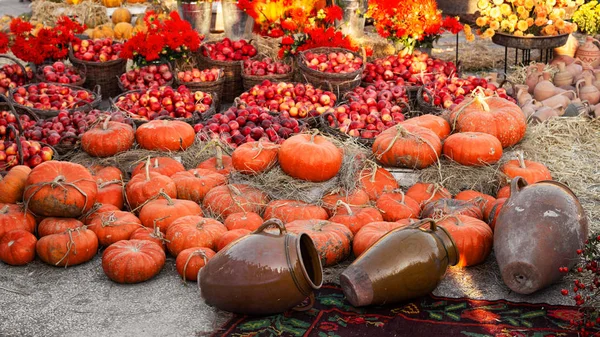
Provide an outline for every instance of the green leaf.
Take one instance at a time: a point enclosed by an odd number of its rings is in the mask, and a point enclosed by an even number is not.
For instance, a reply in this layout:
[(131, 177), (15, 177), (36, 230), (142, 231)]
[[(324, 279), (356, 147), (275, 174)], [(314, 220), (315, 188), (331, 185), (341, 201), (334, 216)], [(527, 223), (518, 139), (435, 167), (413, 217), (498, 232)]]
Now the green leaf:
[(506, 315), (504, 314), (520, 314), (521, 312), (521, 310), (519, 309), (512, 309), (514, 310), (504, 311), (500, 314)]
[(516, 320), (512, 318), (508, 318), (506, 319), (508, 323), (514, 326), (519, 326), (519, 322)]
[(451, 318), (456, 321), (460, 321), (460, 316), (454, 313), (450, 312), (446, 314), (448, 315), (447, 316)]
[(521, 324), (525, 326), (530, 328), (534, 326), (530, 323), (530, 322), (522, 320), (521, 319)]
[(318, 335), (320, 337), (328, 337), (328, 335), (327, 334), (323, 332), (319, 332)]
[(536, 317), (545, 316), (546, 314), (547, 313), (543, 310), (539, 310), (541, 311), (536, 311), (525, 313), (520, 316), (520, 318), (532, 318)]
[(239, 326), (240, 330), (245, 331), (256, 330), (266, 328), (270, 326), (271, 324), (271, 320), (269, 319), (261, 319), (263, 320), (259, 320), (249, 321)]
[(462, 309), (466, 308), (467, 305), (466, 302), (462, 302), (462, 303), (457, 304), (446, 307), (445, 311), (452, 311), (458, 309)]
[(288, 318), (287, 321), (288, 322), (292, 325), (296, 327), (303, 328), (308, 328), (312, 325), (309, 323), (298, 319), (292, 318)]
[(433, 312), (429, 312), (430, 318), (437, 319), (435, 320), (440, 320), (440, 322), (443, 318), (443, 316), (437, 313)]

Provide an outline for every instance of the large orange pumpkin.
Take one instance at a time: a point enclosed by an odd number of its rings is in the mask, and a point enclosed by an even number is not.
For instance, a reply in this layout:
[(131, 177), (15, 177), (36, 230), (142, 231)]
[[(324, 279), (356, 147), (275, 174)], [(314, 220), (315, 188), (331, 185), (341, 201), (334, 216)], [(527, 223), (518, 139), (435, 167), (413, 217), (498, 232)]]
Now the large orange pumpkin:
[(147, 227), (140, 227), (133, 232), (128, 240), (146, 240), (154, 242), (158, 244), (162, 247), (165, 252), (166, 250), (166, 240), (164, 235), (158, 227), (151, 228)]
[(80, 218), (82, 222), (84, 222), (85, 225), (89, 225), (94, 218), (105, 212), (117, 211), (121, 210), (115, 206), (111, 204), (107, 204), (95, 203), (93, 207), (89, 212), (85, 214)]
[(74, 229), (69, 229), (64, 233), (48, 235), (39, 239), (36, 245), (36, 251), (41, 260), (48, 264), (63, 267), (77, 265), (89, 261), (96, 255), (98, 248), (98, 239), (94, 232), (84, 227)]
[(329, 215), (331, 216), (333, 212), (334, 212), (338, 205), (338, 201), (341, 201), (352, 206), (361, 206), (368, 205), (370, 200), (369, 195), (362, 189), (356, 189), (349, 193), (345, 192), (332, 193), (327, 195), (322, 198), (323, 207), (327, 210)]
[(132, 17), (131, 13), (128, 9), (124, 8), (117, 8), (113, 13), (111, 18), (113, 23), (115, 25), (122, 22), (126, 23), (130, 23)]
[(208, 248), (198, 247), (195, 247), (182, 250), (176, 259), (176, 268), (179, 274), (183, 279), (183, 281), (197, 281), (197, 277), (200, 270), (216, 253), (212, 250)]
[(106, 247), (121, 240), (128, 240), (134, 231), (142, 226), (141, 221), (136, 216), (129, 212), (119, 211), (114, 211), (110, 212), (104, 212), (94, 218), (91, 222), (88, 228), (94, 232), (98, 238), (99, 244)]
[(229, 185), (217, 186), (207, 193), (203, 201), (204, 208), (213, 214), (224, 219), (233, 213), (246, 212), (252, 212), (260, 214), (269, 200), (267, 194), (258, 189), (247, 185), (239, 184), (233, 184)]
[(152, 198), (163, 198), (158, 194), (162, 191), (171, 198), (175, 198), (177, 195), (177, 191), (176, 186), (172, 179), (159, 173), (149, 171), (148, 166), (146, 166), (146, 174), (139, 174), (131, 178), (126, 187), (126, 195), (131, 209), (135, 209), (142, 205), (145, 202)]
[(96, 166), (89, 169), (99, 185), (100, 184), (106, 182), (118, 180), (123, 180), (123, 175), (120, 169), (113, 167), (109, 166), (105, 167), (101, 166)]
[(280, 165), (283, 171), (291, 177), (307, 181), (318, 182), (326, 181), (336, 176), (341, 167), (343, 158), (342, 151), (326, 138), (315, 134), (299, 134), (289, 138), (283, 142), (280, 148), (278, 157)]
[(97, 188), (96, 182), (88, 170), (81, 165), (68, 162), (56, 161), (46, 161), (34, 168), (28, 176), (24, 193), (24, 200), (29, 209), (36, 215), (50, 217), (78, 217), (92, 208), (96, 200)]
[(338, 206), (335, 211), (333, 216), (329, 220), (336, 223), (340, 223), (348, 227), (354, 235), (366, 224), (373, 222), (384, 221), (380, 211), (373, 207), (368, 207), (352, 206), (340, 200), (337, 204)]
[(159, 120), (154, 120), (146, 123), (137, 128), (135, 135), (137, 142), (142, 148), (147, 150), (168, 151), (178, 151), (185, 150), (193, 144), (195, 139), (195, 133), (193, 127), (186, 123), (181, 121)]
[(502, 145), (496, 137), (486, 133), (478, 132), (463, 132), (454, 134), (448, 137), (444, 143), (443, 148), (443, 154), (450, 159), (462, 165), (469, 166), (483, 166), (493, 164), (498, 162), (502, 156), (503, 152)]
[(392, 174), (384, 168), (375, 166), (371, 168), (363, 170), (360, 175), (359, 180), (365, 191), (369, 195), (369, 199), (373, 201), (377, 200), (381, 194), (385, 192), (389, 192), (395, 190), (399, 188), (399, 184)]
[(526, 180), (529, 185), (543, 180), (552, 180), (551, 174), (547, 167), (542, 163), (526, 160), (524, 158), (522, 153), (518, 152), (517, 155), (517, 159), (506, 162), (499, 170), (506, 175), (509, 179), (513, 179), (519, 176)]
[(31, 170), (28, 166), (22, 165), (17, 165), (12, 168), (4, 177), (0, 176), (0, 203), (9, 203), (13, 204), (22, 201), (23, 197), (23, 193), (26, 185), (27, 178)]
[(76, 229), (85, 225), (82, 222), (76, 219), (70, 218), (59, 218), (49, 217), (43, 219), (39, 224), (37, 230), (38, 235), (40, 238), (46, 236), (54, 234), (58, 234), (63, 233), (69, 229)]
[(34, 233), (36, 228), (36, 222), (35, 218), (20, 205), (12, 204), (0, 204), (0, 238), (6, 233), (15, 230), (25, 230), (29, 232)]
[(297, 220), (305, 220), (314, 219), (327, 220), (329, 217), (327, 211), (322, 207), (295, 200), (275, 200), (268, 203), (265, 208), (264, 217), (266, 219), (276, 218), (281, 220), (285, 224)]
[(145, 172), (147, 165), (151, 165), (149, 167), (150, 172), (156, 172), (166, 176), (171, 177), (176, 173), (180, 172), (185, 171), (184, 167), (181, 163), (176, 160), (169, 157), (154, 157), (139, 164), (134, 168), (131, 174), (132, 177)]
[(153, 200), (144, 205), (140, 211), (139, 218), (143, 226), (151, 228), (158, 227), (161, 232), (165, 233), (170, 225), (176, 220), (185, 216), (204, 216), (201, 207), (193, 201), (187, 200), (174, 199), (162, 192), (159, 193), (164, 199)]
[(419, 217), (420, 211), (420, 207), (419, 203), (410, 197), (405, 195), (400, 189), (396, 191), (382, 194), (376, 203), (377, 208), (380, 210), (385, 221), (397, 221), (402, 219)]
[(225, 220), (224, 223), (229, 231), (236, 229), (247, 229), (253, 231), (260, 227), (264, 223), (263, 219), (259, 214), (252, 212), (242, 212), (230, 214)]
[(527, 126), (525, 116), (520, 108), (514, 103), (499, 97), (484, 97), (481, 95), (477, 95), (473, 98), (467, 99), (453, 109), (450, 115), (450, 123), (456, 132), (481, 132), (489, 134), (496, 137), (501, 143), (503, 148), (515, 145), (524, 137)]
[(421, 215), (422, 218), (429, 218), (438, 219), (443, 218), (449, 215), (465, 215), (482, 220), (483, 218), (482, 209), (481, 205), (483, 205), (485, 201), (483, 199), (479, 199), (471, 201), (465, 201), (454, 199), (439, 199), (439, 200), (428, 203), (424, 206)]
[(129, 284), (147, 281), (157, 275), (163, 267), (166, 259), (165, 253), (159, 245), (153, 242), (144, 240), (122, 240), (107, 247), (102, 256), (102, 267), (106, 275), (115, 282)]
[(442, 149), (442, 145), (439, 137), (432, 131), (423, 127), (411, 124), (399, 124), (384, 131), (376, 137), (372, 147), (372, 151), (377, 160), (386, 166), (393, 167), (403, 167), (415, 169), (420, 169), (425, 168), (437, 162), (441, 154)]
[(404, 227), (407, 225), (397, 222), (386, 222), (381, 221), (377, 222), (372, 222), (363, 226), (356, 234), (354, 238), (353, 246), (353, 250), (355, 257), (359, 257), (365, 251), (378, 241), (379, 239), (392, 230), (398, 228)]
[(251, 232), (252, 231), (245, 229), (242, 228), (238, 229), (230, 230), (221, 236), (217, 243), (217, 251), (220, 251), (232, 242), (237, 240), (250, 234)]
[(438, 222), (437, 224), (447, 230), (450, 235), (453, 239), (459, 252), (459, 261), (458, 266), (470, 266), (482, 263), (490, 253), (493, 245), (493, 234), (491, 229), (486, 223), (481, 220), (464, 215), (458, 215), (456, 216), (448, 217)]
[(177, 198), (180, 199), (191, 200), (198, 203), (202, 202), (206, 194), (212, 189), (217, 186), (225, 185), (227, 183), (227, 179), (224, 175), (205, 169), (193, 169), (191, 170), (177, 173), (171, 176), (176, 185), (177, 191)]
[(349, 256), (353, 237), (352, 233), (346, 226), (341, 224), (323, 220), (300, 220), (292, 221), (284, 226), (290, 232), (298, 234), (305, 233), (311, 238), (314, 243), (315, 247), (319, 253), (321, 260), (323, 266), (329, 266), (334, 265), (344, 260)]
[(510, 195), (510, 185), (506, 185), (499, 189), (496, 195), (497, 200), (498, 199), (503, 198), (508, 198)]
[(497, 199), (487, 194), (472, 190), (464, 190), (455, 195), (454, 199), (458, 200), (467, 201), (472, 201), (480, 204), (482, 211), (483, 211)]
[(227, 232), (227, 228), (223, 224), (216, 220), (209, 218), (205, 218), (198, 216), (186, 216), (175, 220), (168, 229), (166, 235), (167, 243), (167, 247), (169, 251), (173, 256), (177, 256), (180, 252), (188, 248), (197, 247), (203, 247), (215, 250), (217, 243), (221, 236)]
[(229, 155), (224, 155), (220, 144), (215, 144), (215, 156), (204, 161), (198, 164), (197, 168), (202, 169), (209, 170), (219, 174), (228, 175), (233, 170), (232, 159)]
[(24, 265), (29, 263), (35, 259), (35, 249), (37, 241), (36, 237), (30, 232), (23, 230), (14, 230), (7, 233), (0, 238), (0, 261), (1, 261), (10, 265)]
[(124, 205), (124, 186), (122, 180), (114, 180), (98, 184), (98, 190), (96, 200), (96, 202), (104, 204), (109, 204), (113, 205), (119, 209), (123, 209)]
[(96, 157), (109, 157), (128, 150), (132, 147), (135, 138), (133, 129), (130, 125), (123, 123), (111, 121), (109, 116), (103, 123), (98, 124), (84, 133), (81, 138), (81, 146), (84, 151), (90, 155)]
[(426, 183), (422, 182), (418, 182), (412, 186), (407, 190), (406, 195), (410, 197), (416, 201), (422, 206), (429, 202), (435, 201), (444, 198), (453, 198), (450, 192), (440, 184)]
[(429, 114), (419, 116), (408, 119), (401, 123), (406, 124), (410, 124), (419, 126), (424, 127), (432, 131), (442, 140), (446, 139), (450, 135), (451, 131), (451, 127), (447, 120), (439, 116)]
[(232, 166), (240, 173), (252, 175), (261, 173), (267, 171), (276, 163), (279, 149), (278, 145), (268, 142), (258, 141), (260, 142), (252, 142), (243, 144), (236, 148), (232, 154)]

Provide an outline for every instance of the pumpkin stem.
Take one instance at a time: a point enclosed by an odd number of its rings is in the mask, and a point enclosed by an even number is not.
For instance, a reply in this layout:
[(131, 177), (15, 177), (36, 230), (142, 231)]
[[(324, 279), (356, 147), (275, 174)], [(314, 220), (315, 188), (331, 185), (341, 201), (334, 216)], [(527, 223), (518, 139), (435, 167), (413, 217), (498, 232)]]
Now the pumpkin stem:
[(314, 143), (314, 142), (316, 135), (320, 134), (319, 133), (319, 130), (317, 129), (315, 129), (311, 134), (310, 142), (313, 143)]
[(349, 216), (353, 216), (354, 214), (354, 213), (351, 208), (349, 204), (346, 203), (341, 200), (338, 200), (336, 203), (336, 208), (340, 207), (338, 206), (343, 206), (346, 210)]
[(485, 101), (485, 96), (481, 95), (483, 94), (479, 94), (475, 96), (474, 101), (475, 101), (481, 105), (482, 109), (486, 112), (490, 112), (490, 108), (488, 104)]
[(524, 157), (524, 155), (523, 151), (518, 151), (517, 153), (516, 151), (516, 156), (519, 163), (520, 168), (525, 169), (527, 168)]
[(9, 205), (7, 204), (3, 206), (1, 210), (0, 208), (0, 214), (7, 214), (9, 210)]
[(154, 158), (154, 168), (158, 168), (159, 167), (159, 163), (158, 158)]
[(103, 123), (102, 128), (102, 130), (106, 130), (108, 129), (108, 125), (110, 120), (112, 116), (110, 115), (108, 115)]
[(196, 225), (196, 228), (201, 229), (202, 229), (202, 228), (207, 221), (205, 221), (207, 220), (203, 218), (203, 219), (199, 221)]
[(192, 257), (197, 255), (202, 257), (204, 261), (204, 267), (208, 262), (208, 258), (205, 253), (205, 252), (200, 248), (196, 250), (189, 255), (184, 265), (183, 272), (183, 280), (184, 284), (186, 281), (186, 273), (187, 267)]
[(222, 149), (220, 146), (216, 146), (216, 167), (218, 170), (222, 170), (224, 169), (223, 160), (223, 156)]
[(325, 220), (320, 220), (322, 221), (318, 221), (316, 225), (313, 226), (313, 230), (318, 231), (322, 231), (322, 228), (329, 223), (329, 222)]
[(400, 189), (396, 189), (391, 192), (392, 193), (400, 193), (401, 195), (401, 202), (399, 203), (404, 204), (405, 204), (405, 193)]
[[(79, 231), (79, 229), (85, 227), (85, 226), (74, 229), (67, 229), (66, 234), (68, 235), (69, 239), (67, 243), (67, 251), (63, 257), (58, 261), (57, 261), (55, 265), (57, 266), (66, 258), (67, 258), (70, 253), (72, 248), (74, 251), (74, 255), (78, 254), (77, 253), (74, 240), (73, 241), (72, 232), (75, 231)], [(66, 269), (68, 265), (68, 261), (65, 265)]]
[(163, 190), (165, 189), (161, 189), (158, 194), (160, 196), (164, 197), (167, 201), (168, 206), (173, 206), (174, 204), (173, 199)]
[(151, 158), (149, 155), (145, 166), (146, 181), (150, 181), (150, 172)]

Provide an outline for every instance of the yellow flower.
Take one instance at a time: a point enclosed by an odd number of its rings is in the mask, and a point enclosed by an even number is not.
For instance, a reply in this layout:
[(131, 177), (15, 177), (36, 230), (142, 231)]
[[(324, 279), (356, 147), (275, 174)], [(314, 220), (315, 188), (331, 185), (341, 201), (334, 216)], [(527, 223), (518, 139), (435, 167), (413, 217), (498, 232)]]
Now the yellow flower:
[(514, 32), (515, 37), (516, 36), (518, 36), (522, 37), (524, 35), (522, 31), (518, 30)]
[(584, 2), (584, 0), (576, 0), (576, 4), (578, 5), (582, 5)]
[(504, 0), (493, 0), (493, 3), (497, 6), (499, 6), (504, 3)]
[(515, 0), (514, 3), (515, 6), (524, 6), (525, 0)]
[(517, 8), (517, 12), (519, 16), (519, 18), (524, 20), (528, 18), (529, 18), (529, 13), (531, 13), (522, 6), (520, 6)]
[(511, 14), (512, 12), (511, 6), (508, 4), (505, 3), (500, 6), (500, 10), (502, 14), (502, 15), (507, 16)]
[(558, 34), (557, 33), (556, 29), (554, 25), (550, 24), (551, 25), (548, 25), (542, 29), (542, 33), (545, 35), (550, 35), (550, 36), (554, 35)]
[(482, 37), (483, 36), (485, 38), (490, 38), (495, 35), (495, 31), (489, 28), (483, 33)]
[(489, 5), (489, 1), (487, 0), (479, 0), (477, 4), (478, 8), (480, 9), (484, 9), (488, 7)]
[(466, 35), (466, 40), (467, 42), (471, 42), (475, 40), (475, 36), (472, 34), (468, 34), (470, 35)]
[(525, 0), (524, 3), (524, 5), (527, 10), (531, 10), (534, 6), (534, 0)]
[(470, 25), (466, 24), (463, 27), (465, 34), (466, 35), (472, 34), (472, 30)]
[(513, 22), (516, 24), (517, 20), (518, 22), (518, 17), (516, 15), (512, 14), (508, 17), (508, 21)]
[(506, 20), (503, 20), (500, 25), (501, 26), (501, 30), (504, 31), (508, 31), (510, 30), (510, 26), (511, 26), (510, 22)]
[(489, 22), (489, 18), (487, 17), (478, 17), (476, 20), (476, 22), (477, 26), (481, 27), (485, 26)]
[(534, 19), (532, 18), (527, 18), (526, 21), (529, 27), (533, 26), (534, 22)]
[(496, 31), (497, 30), (500, 28), (500, 24), (499, 22), (494, 20), (490, 24), (490, 28)]
[(548, 15), (549, 20), (553, 20), (551, 21), (555, 22), (560, 19), (553, 11), (552, 13), (550, 13), (549, 17)]
[(546, 0), (546, 5), (550, 7), (554, 7), (552, 6), (556, 5), (556, 0)]
[(529, 27), (526, 21), (522, 20), (519, 20), (517, 24), (517, 29), (522, 31), (526, 31)]
[(546, 23), (549, 21), (545, 18), (543, 17), (539, 17), (535, 19), (534, 24), (539, 27), (546, 25)]
[(490, 10), (490, 17), (494, 19), (496, 19), (500, 17), (501, 15), (500, 9), (497, 7), (495, 7)]

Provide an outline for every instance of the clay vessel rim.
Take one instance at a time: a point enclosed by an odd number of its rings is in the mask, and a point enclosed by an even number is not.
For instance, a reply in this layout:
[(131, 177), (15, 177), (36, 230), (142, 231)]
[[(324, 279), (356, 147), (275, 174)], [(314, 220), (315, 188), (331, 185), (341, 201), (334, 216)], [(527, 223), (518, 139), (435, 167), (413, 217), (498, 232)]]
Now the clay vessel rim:
[[(298, 235), (295, 245), (296, 250), (299, 260), (301, 267), (302, 273), (310, 287), (315, 290), (321, 288), (323, 281), (323, 270), (319, 255), (313, 242), (309, 235), (303, 232)], [(308, 261), (313, 262), (313, 272), (314, 274), (312, 278), (308, 273), (305, 263), (305, 258)], [(304, 244), (309, 244), (310, 246), (306, 248), (311, 252), (311, 256), (303, 256), (301, 246)], [(312, 281), (314, 277), (315, 281)], [(308, 241), (305, 239), (308, 238)]]

